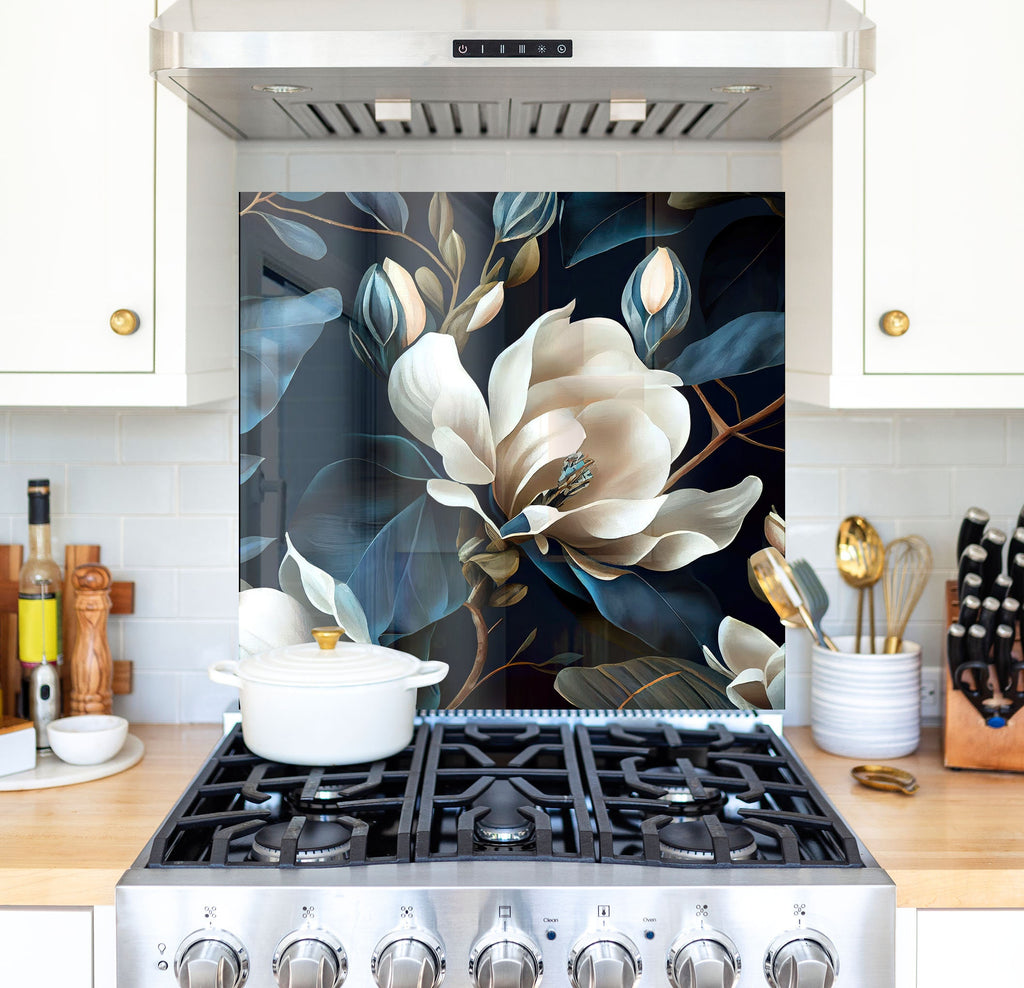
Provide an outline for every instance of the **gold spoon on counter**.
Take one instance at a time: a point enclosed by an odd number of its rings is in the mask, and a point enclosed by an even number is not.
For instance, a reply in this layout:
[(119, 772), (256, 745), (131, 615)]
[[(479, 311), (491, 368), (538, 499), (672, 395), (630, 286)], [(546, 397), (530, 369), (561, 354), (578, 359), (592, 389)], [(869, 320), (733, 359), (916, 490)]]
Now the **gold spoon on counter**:
[(854, 651), (859, 653), (863, 623), (863, 606), (865, 591), (867, 591), (869, 606), (869, 653), (875, 653), (875, 627), (873, 587), (883, 575), (885, 556), (884, 545), (876, 529), (862, 516), (849, 516), (840, 523), (836, 546), (837, 567), (841, 576), (847, 584), (859, 591), (857, 610), (856, 637)]

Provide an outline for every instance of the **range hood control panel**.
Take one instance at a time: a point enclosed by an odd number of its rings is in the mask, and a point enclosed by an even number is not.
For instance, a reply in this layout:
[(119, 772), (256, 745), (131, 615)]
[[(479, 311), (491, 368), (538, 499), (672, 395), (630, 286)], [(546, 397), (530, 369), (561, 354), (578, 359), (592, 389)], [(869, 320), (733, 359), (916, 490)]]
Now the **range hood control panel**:
[(571, 58), (573, 53), (573, 44), (571, 39), (508, 39), (502, 40), (456, 39), (452, 43), (452, 54), (456, 58)]

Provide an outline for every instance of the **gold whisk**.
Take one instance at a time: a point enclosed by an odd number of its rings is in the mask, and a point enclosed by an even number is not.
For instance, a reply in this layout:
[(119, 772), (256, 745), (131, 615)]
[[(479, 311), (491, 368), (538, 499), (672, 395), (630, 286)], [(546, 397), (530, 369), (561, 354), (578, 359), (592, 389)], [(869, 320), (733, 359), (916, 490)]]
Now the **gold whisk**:
[(885, 549), (885, 559), (882, 583), (887, 625), (887, 633), (883, 648), (884, 654), (894, 654), (900, 651), (904, 634), (911, 615), (922, 595), (932, 569), (932, 551), (924, 538), (916, 535), (911, 535), (893, 540)]

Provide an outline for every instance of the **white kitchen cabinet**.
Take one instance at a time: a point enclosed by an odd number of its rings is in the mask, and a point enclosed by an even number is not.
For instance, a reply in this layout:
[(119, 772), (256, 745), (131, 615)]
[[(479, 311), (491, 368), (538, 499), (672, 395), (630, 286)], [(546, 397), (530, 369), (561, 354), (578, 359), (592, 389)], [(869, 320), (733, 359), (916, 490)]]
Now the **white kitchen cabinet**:
[(1019, 943), (1024, 924), (1024, 910), (929, 909), (917, 911), (917, 988), (956, 988), (973, 985), (997, 985), (1001, 988), (1022, 988), (1024, 984), (1024, 969), (1019, 960)]
[[(1024, 7), (995, 0), (977, 0), (967, 17), (953, 0), (866, 0), (866, 12), (877, 24), (877, 75), (782, 147), (787, 206), (787, 396), (830, 407), (1020, 407), (1024, 390), (1024, 348), (1020, 344), (1019, 274), (1023, 260), (1024, 200), (1012, 191), (1013, 178), (1024, 168), (1024, 121), (1016, 98), (1017, 41), (1024, 30)], [(905, 336), (889, 336), (880, 327), (885, 312), (903, 310), (911, 321)]]
[(13, 986), (59, 985), (63, 988), (94, 988), (93, 945), (93, 911), (90, 907), (64, 908), (38, 907), (0, 908), (0, 983)]
[[(155, 14), (155, 4), (141, 0), (51, 0), (47, 3), (18, 5), (0, 36), (0, 63), (20, 94), (9, 102), (0, 168), (4, 198), (0, 257), (6, 288), (0, 316), (0, 405), (185, 405), (231, 397), (235, 391), (236, 272), (233, 144), (155, 84), (148, 74), (148, 24)], [(117, 335), (109, 324), (116, 310), (129, 310), (138, 316), (138, 328), (129, 335)]]

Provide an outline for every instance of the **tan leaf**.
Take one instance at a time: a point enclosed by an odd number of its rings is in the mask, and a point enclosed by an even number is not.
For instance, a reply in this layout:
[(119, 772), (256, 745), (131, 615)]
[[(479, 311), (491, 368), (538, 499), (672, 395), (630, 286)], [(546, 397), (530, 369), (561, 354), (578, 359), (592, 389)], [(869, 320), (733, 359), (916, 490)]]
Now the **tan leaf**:
[(496, 281), (501, 270), (505, 262), (505, 258), (501, 257), (492, 266), (490, 270), (485, 274), (481, 281), (481, 284)]
[(424, 298), (437, 312), (442, 312), (444, 308), (444, 297), (441, 283), (433, 271), (425, 267), (419, 267), (415, 273), (415, 281)]
[(460, 274), (465, 263), (466, 253), (464, 240), (456, 231), (452, 230), (440, 246), (443, 259), (449, 268), (457, 278)]
[(513, 655), (510, 661), (514, 661), (517, 658), (532, 644), (536, 637), (538, 628), (534, 628), (527, 636), (526, 638)]
[(515, 287), (528, 281), (538, 271), (540, 260), (540, 252), (537, 238), (530, 238), (518, 251), (512, 263), (506, 283), (507, 287)]
[(451, 205), (445, 192), (435, 192), (430, 201), (428, 212), (428, 223), (430, 232), (440, 248), (448, 238), (453, 229), (453, 213)]
[(480, 553), (469, 557), (469, 561), (477, 564), (499, 586), (503, 584), (517, 571), (519, 564), (519, 553), (514, 548), (497, 553)]
[(486, 539), (480, 536), (475, 536), (467, 539), (458, 549), (458, 557), (460, 562), (464, 563), (472, 558), (477, 551), (486, 543)]
[(524, 585), (520, 584), (506, 584), (494, 591), (491, 595), (488, 602), (489, 606), (499, 608), (511, 606), (519, 602), (526, 596), (528, 588)]

